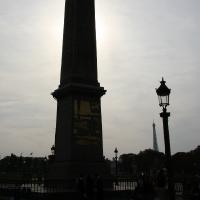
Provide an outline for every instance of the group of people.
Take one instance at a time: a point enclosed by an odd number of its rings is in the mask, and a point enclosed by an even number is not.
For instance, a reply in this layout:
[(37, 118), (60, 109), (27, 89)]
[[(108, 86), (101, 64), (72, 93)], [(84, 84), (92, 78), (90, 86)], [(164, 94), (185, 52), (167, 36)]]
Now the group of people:
[(98, 175), (97, 175), (94, 177), (90, 175), (85, 176), (81, 175), (80, 175), (77, 180), (77, 189), (79, 197), (80, 200), (103, 200), (103, 182), (100, 176)]

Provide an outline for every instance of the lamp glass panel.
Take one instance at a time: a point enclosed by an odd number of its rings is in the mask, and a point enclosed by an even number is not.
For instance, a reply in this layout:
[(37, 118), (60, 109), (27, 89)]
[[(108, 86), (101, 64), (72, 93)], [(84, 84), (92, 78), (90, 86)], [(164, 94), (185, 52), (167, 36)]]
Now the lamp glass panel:
[(169, 105), (169, 96), (167, 95), (165, 96), (159, 96), (159, 100), (160, 98), (159, 102), (160, 106), (165, 106)]

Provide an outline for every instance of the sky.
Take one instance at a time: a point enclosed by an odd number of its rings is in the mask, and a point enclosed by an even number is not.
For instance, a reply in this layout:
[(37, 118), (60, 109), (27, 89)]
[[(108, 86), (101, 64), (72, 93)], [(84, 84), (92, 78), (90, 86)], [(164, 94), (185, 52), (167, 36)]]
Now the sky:
[[(199, 102), (200, 94), (198, 76), (200, 72), (200, 14), (199, 10), (200, 0), (96, 0), (96, 17), (98, 64), (98, 80), (107, 91), (106, 95), (102, 97), (102, 113), (104, 153), (107, 158), (113, 158), (115, 146), (119, 149), (119, 154), (128, 153), (137, 153), (142, 150), (153, 147), (153, 133), (152, 124), (155, 120), (159, 147), (160, 151), (164, 151), (164, 144), (162, 124), (162, 120), (159, 115), (161, 109), (158, 104), (155, 88), (159, 87), (161, 78), (164, 77), (167, 85), (171, 90), (169, 111), (171, 115), (169, 119), (169, 127), (172, 153), (192, 150), (200, 144), (200, 127), (199, 123), (200, 115), (200, 106)], [(46, 156), (50, 154), (50, 149), (54, 142), (56, 121), (56, 102), (50, 94), (58, 87), (61, 62), (62, 36), (64, 13), (64, 0), (0, 0), (0, 115), (0, 157), (13, 153), (20, 155), (29, 156), (33, 151), (33, 156)]]

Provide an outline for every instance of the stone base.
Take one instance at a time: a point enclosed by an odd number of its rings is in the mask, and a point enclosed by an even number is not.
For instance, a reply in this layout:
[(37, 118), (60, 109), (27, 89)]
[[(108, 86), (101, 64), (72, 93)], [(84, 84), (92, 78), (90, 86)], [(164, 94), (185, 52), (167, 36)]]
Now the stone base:
[(107, 179), (110, 178), (110, 171), (109, 167), (106, 162), (102, 161), (103, 162), (88, 162), (82, 163), (84, 162), (77, 162), (67, 161), (65, 162), (57, 162), (53, 163), (49, 166), (47, 178), (49, 180), (61, 180), (65, 181), (71, 180), (75, 180), (81, 176), (84, 176), (82, 177), (89, 175), (95, 177), (93, 176), (100, 175), (103, 179)]

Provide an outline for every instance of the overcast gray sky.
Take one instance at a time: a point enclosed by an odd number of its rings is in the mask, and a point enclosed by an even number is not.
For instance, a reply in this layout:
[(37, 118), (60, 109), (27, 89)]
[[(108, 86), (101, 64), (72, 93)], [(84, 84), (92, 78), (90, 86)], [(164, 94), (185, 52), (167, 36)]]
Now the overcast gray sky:
[[(160, 151), (164, 150), (162, 122), (159, 116), (160, 111), (155, 90), (159, 85), (162, 75), (166, 79), (168, 87), (172, 89), (171, 96), (171, 104), (168, 109), (172, 114), (169, 121), (172, 153), (193, 150), (200, 142), (200, 106), (199, 102), (200, 94), (198, 76), (200, 72), (200, 11), (200, 0), (96, 0), (96, 11), (99, 83), (107, 89), (107, 93), (102, 99), (102, 109), (104, 152), (105, 156), (111, 158), (115, 147), (119, 147), (119, 154), (131, 152), (136, 153), (147, 148), (152, 148), (152, 125), (153, 119), (156, 124), (158, 140)], [(0, 155), (3, 156), (12, 153), (29, 155), (32, 151), (34, 156), (47, 156), (50, 152), (50, 147), (54, 143), (56, 112), (56, 101), (49, 95), (59, 85), (59, 79), (61, 60), (62, 34), (64, 11), (64, 0), (0, 0), (0, 118)]]

